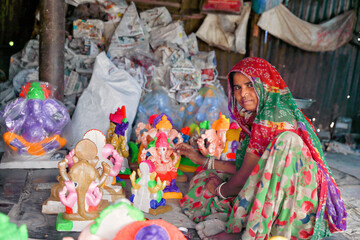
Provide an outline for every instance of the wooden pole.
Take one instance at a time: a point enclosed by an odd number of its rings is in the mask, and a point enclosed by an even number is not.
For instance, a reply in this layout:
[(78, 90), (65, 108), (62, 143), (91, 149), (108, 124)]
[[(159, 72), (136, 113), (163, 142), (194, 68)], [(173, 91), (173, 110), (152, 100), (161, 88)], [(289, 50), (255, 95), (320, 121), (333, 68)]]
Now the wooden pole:
[(64, 55), (65, 33), (65, 6), (64, 1), (54, 0), (41, 0), (40, 19), (40, 45), (39, 68), (39, 77), (40, 81), (49, 82), (54, 89), (54, 97), (59, 100), (63, 101), (64, 91)]

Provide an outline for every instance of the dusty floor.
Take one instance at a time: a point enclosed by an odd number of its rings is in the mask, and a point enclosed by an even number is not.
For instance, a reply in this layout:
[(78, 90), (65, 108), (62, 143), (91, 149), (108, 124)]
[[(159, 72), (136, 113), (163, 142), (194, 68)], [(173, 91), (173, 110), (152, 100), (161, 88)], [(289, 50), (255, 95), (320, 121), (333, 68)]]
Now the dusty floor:
[[(71, 236), (76, 238), (80, 233), (70, 232), (57, 232), (55, 228), (56, 215), (43, 215), (41, 212), (41, 204), (49, 197), (51, 185), (56, 182), (57, 169), (11, 169), (0, 169), (0, 211), (10, 216), (12, 222), (19, 224), (27, 224), (30, 239), (61, 239), (65, 236)], [(329, 164), (332, 169), (334, 176), (340, 188), (346, 207), (348, 214), (348, 227), (346, 231), (341, 233), (336, 233), (326, 240), (360, 239), (360, 156), (336, 154), (337, 153), (327, 153), (326, 157)], [(156, 216), (145, 214), (145, 217), (150, 219), (161, 218), (173, 224), (178, 227), (184, 227), (188, 229), (190, 239), (199, 239), (194, 228), (195, 224), (191, 221), (181, 212), (178, 204), (178, 200), (168, 200), (168, 204), (172, 206), (172, 211)], [(183, 194), (187, 192), (188, 182), (186, 183), (177, 183)], [(129, 182), (127, 179), (127, 196), (129, 196)], [(191, 177), (191, 173), (186, 174)]]

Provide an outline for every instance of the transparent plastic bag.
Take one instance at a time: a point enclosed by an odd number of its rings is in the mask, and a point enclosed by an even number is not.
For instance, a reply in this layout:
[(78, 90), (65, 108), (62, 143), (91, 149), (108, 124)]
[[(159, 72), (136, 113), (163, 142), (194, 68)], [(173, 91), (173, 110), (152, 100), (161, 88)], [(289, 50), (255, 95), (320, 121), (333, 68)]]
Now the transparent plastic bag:
[(70, 122), (70, 116), (65, 106), (60, 102), (52, 97), (53, 90), (49, 83), (32, 81), (24, 85), (20, 94), (20, 97), (6, 105), (1, 115), (4, 132), (3, 137), (4, 141), (8, 148), (8, 152), (14, 157), (18, 158), (20, 155), (25, 157), (34, 156), (42, 156), (52, 154), (57, 150), (63, 147), (66, 143), (66, 139), (61, 136), (63, 128)]
[[(154, 114), (159, 114), (163, 113), (167, 115), (172, 119), (173, 123), (173, 128), (178, 129), (182, 129), (185, 106), (183, 104), (179, 104), (173, 99), (168, 96), (168, 92), (165, 88), (155, 84), (152, 91), (146, 94), (141, 98), (138, 109), (135, 121), (135, 127), (139, 122), (148, 123), (149, 117)], [(135, 129), (134, 128), (131, 136), (131, 140), (136, 139)]]
[(216, 85), (211, 85), (203, 87), (199, 90), (199, 94), (191, 101), (187, 104), (186, 110), (184, 126), (189, 126), (193, 123), (198, 125), (204, 121), (209, 121), (210, 125), (219, 118), (219, 112), (223, 113), (228, 119), (229, 115), (227, 105), (227, 98), (223, 89), (220, 84)]

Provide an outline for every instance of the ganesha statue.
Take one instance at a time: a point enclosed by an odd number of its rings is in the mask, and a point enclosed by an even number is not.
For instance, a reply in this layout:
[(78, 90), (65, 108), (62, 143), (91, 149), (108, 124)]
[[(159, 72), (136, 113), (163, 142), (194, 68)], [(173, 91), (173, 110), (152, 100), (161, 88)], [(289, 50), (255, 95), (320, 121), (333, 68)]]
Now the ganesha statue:
[(136, 207), (142, 211), (148, 213), (155, 215), (171, 210), (171, 207), (165, 205), (166, 201), (163, 197), (164, 193), (163, 192), (167, 182), (161, 181), (159, 177), (156, 177), (155, 166), (153, 162), (149, 161), (144, 161), (139, 164), (138, 174), (139, 178), (136, 180), (136, 173), (134, 170), (130, 176), (131, 183), (132, 185), (130, 201), (132, 202), (134, 207)]
[(221, 154), (220, 160), (227, 161), (235, 161), (236, 159), (236, 152), (239, 147), (240, 144), (239, 141), (241, 130), (241, 128), (234, 122), (233, 121), (230, 125), (229, 131), (228, 129), (226, 132), (226, 141), (223, 152)]
[(105, 182), (111, 170), (109, 165), (105, 162), (102, 162), (102, 166), (103, 170), (101, 176), (95, 168), (97, 161), (97, 149), (95, 143), (88, 139), (83, 139), (77, 143), (74, 149), (73, 165), (68, 172), (67, 170), (68, 160), (66, 159), (59, 162), (59, 171), (62, 182), (64, 185), (58, 195), (61, 202), (65, 207), (66, 209), (65, 213), (58, 214), (57, 223), (57, 229), (61, 231), (65, 221), (72, 221), (75, 228), (71, 229), (73, 231), (81, 231), (82, 229), (76, 228), (76, 221), (90, 221), (96, 219), (98, 216), (98, 212), (108, 206), (108, 200), (102, 200), (102, 192), (100, 188)]
[(46, 83), (36, 82), (30, 82), (23, 86), (22, 91), (19, 98), (5, 107), (2, 115), (5, 120), (5, 123), (7, 131), (3, 136), (4, 142), (14, 151), (19, 155), (28, 154), (37, 156), (41, 156), (61, 148), (66, 144), (66, 140), (60, 136), (65, 125), (69, 122), (70, 118), (66, 107), (60, 102), (52, 98), (50, 86)]
[(126, 158), (130, 155), (129, 154), (127, 147), (126, 132), (128, 128), (129, 124), (126, 117), (126, 110), (125, 106), (121, 106), (123, 107), (117, 109), (117, 111), (109, 116), (110, 123), (110, 127), (107, 132), (106, 140), (109, 144), (113, 145), (116, 150), (124, 157)]
[(140, 153), (143, 148), (147, 148), (148, 144), (155, 139), (157, 132), (164, 132), (169, 140), (170, 144), (175, 145), (183, 142), (183, 135), (173, 128), (173, 122), (171, 118), (166, 114), (163, 113), (159, 115), (155, 114), (150, 116), (148, 125), (141, 122), (138, 124), (136, 129), (137, 143), (141, 143), (140, 148)]
[(140, 143), (139, 156), (140, 162), (147, 160), (152, 161), (155, 165), (155, 171), (160, 179), (167, 182), (167, 186), (164, 190), (164, 198), (182, 198), (182, 194), (176, 184), (177, 173), (180, 162), (180, 155), (175, 152), (174, 149), (176, 145), (183, 142), (185, 134), (182, 133), (172, 128), (172, 120), (165, 114), (161, 114), (152, 119), (152, 124), (153, 128), (142, 133), (140, 139)]
[(204, 156), (214, 156), (218, 159), (220, 159), (220, 157), (225, 147), (226, 139), (226, 133), (229, 128), (230, 124), (230, 120), (220, 113), (219, 114), (219, 119), (215, 121), (214, 122), (211, 129), (206, 130), (204, 134), (201, 134), (201, 136), (197, 141), (200, 151)]
[[(59, 163), (59, 168), (60, 176), (57, 177), (58, 183), (54, 184), (51, 189), (51, 195), (44, 203), (42, 207), (42, 213), (47, 214), (56, 214), (65, 212), (65, 205), (60, 200), (60, 194), (66, 186), (69, 190), (73, 190), (71, 185), (65, 181), (63, 175), (65, 175), (67, 167), (70, 172), (77, 162), (79, 162), (79, 158), (87, 161), (96, 171), (97, 179), (105, 173), (106, 173), (104, 182), (100, 185), (100, 190), (102, 195), (102, 199), (112, 202), (120, 198), (125, 198), (125, 192), (121, 184), (116, 182), (116, 177), (120, 170), (123, 159), (117, 152), (111, 144), (105, 144), (105, 135), (98, 130), (92, 129), (85, 134), (83, 140), (79, 141), (75, 148)], [(84, 155), (83, 151), (87, 151)]]
[(121, 169), (121, 173), (130, 175), (130, 171), (128, 162), (127, 158), (129, 157), (129, 148), (127, 142), (127, 130), (129, 126), (129, 122), (127, 121), (126, 114), (126, 110), (125, 106), (121, 106), (123, 107), (117, 109), (116, 113), (111, 113), (109, 117), (110, 122), (110, 126), (107, 132), (106, 137), (106, 143), (111, 144), (114, 148), (124, 159), (123, 164)]

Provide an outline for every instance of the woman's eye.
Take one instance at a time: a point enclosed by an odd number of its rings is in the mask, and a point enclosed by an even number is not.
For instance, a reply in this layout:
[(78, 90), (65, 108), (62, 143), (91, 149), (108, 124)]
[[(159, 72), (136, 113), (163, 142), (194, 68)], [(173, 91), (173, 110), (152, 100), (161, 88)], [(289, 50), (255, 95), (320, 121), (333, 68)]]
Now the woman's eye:
[(235, 90), (239, 90), (242, 89), (238, 86), (235, 86), (234, 89)]
[(254, 87), (253, 86), (253, 83), (249, 83), (248, 86), (250, 88)]

